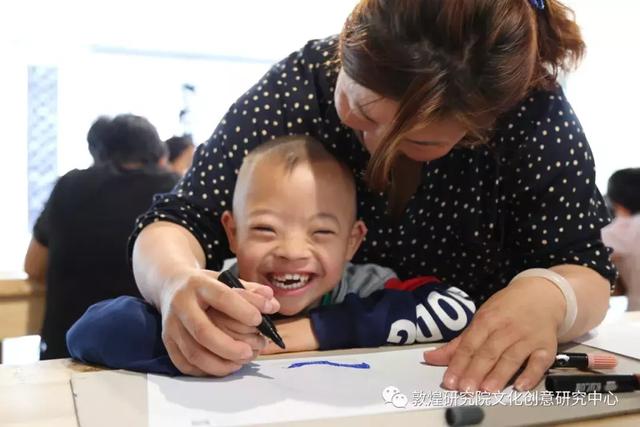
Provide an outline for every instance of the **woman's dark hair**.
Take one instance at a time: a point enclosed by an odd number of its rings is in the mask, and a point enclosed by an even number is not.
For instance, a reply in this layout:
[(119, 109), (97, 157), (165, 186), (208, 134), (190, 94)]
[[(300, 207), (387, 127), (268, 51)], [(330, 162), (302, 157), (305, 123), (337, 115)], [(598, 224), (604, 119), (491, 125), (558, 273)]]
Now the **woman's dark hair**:
[(146, 118), (130, 114), (123, 114), (115, 117), (111, 122), (107, 136), (103, 142), (104, 154), (106, 160), (116, 165), (123, 165), (129, 163), (139, 163), (145, 166), (156, 165), (163, 157), (167, 155), (167, 150), (165, 145), (159, 137), (156, 129)]
[(112, 120), (109, 116), (99, 116), (92, 124), (87, 134), (87, 138), (89, 151), (96, 164), (101, 163), (105, 161), (103, 143), (107, 137)]
[(177, 158), (188, 148), (194, 145), (192, 135), (184, 135), (182, 136), (174, 136), (165, 141), (168, 151), (168, 161), (171, 163)]
[(618, 204), (627, 209), (634, 215), (640, 212), (640, 168), (629, 168), (620, 170), (612, 174), (608, 181), (607, 197), (610, 201)]
[(382, 96), (400, 102), (395, 119), (370, 160), (367, 175), (370, 185), (377, 190), (393, 189), (392, 169), (397, 157), (397, 148), (404, 134), (416, 126), (444, 117), (455, 118), (468, 129), (467, 143), (477, 143), (485, 140), (492, 125), (499, 116), (514, 106), (533, 88), (549, 88), (555, 85), (558, 71), (571, 69), (582, 57), (585, 47), (571, 10), (556, 0), (545, 0), (545, 9), (537, 9), (527, 0), (362, 0), (350, 15), (340, 36), (338, 58), (344, 72), (359, 84)]

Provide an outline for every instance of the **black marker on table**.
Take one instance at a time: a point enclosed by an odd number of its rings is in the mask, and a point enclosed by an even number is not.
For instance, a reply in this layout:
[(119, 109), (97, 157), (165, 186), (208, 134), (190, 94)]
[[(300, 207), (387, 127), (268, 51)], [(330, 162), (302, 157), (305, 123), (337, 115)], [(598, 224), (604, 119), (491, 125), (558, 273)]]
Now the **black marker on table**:
[(583, 392), (587, 393), (594, 392), (605, 393), (610, 392), (628, 392), (640, 390), (640, 374), (630, 375), (547, 375), (545, 382), (545, 387), (548, 391), (561, 392)]
[[(285, 350), (285, 346), (284, 342), (278, 333), (276, 328), (267, 314), (262, 314), (262, 322), (257, 328), (263, 335), (270, 339), (281, 348)], [(239, 279), (229, 270), (225, 270), (218, 275), (218, 280), (231, 288), (245, 289)]]

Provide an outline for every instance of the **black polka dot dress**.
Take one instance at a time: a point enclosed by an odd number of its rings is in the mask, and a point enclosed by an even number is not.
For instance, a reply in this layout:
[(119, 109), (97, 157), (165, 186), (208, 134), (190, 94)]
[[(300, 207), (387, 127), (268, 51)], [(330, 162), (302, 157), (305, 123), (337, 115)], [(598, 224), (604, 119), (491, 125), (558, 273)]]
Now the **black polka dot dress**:
[(387, 202), (384, 194), (368, 190), (362, 178), (369, 156), (353, 131), (339, 122), (333, 99), (337, 71), (331, 62), (338, 40), (331, 38), (313, 41), (274, 66), (262, 79), (232, 105), (208, 141), (197, 149), (192, 168), (171, 193), (158, 195), (149, 211), (139, 218), (133, 237), (147, 224), (160, 220), (175, 222), (189, 229), (205, 250), (208, 269), (219, 270), (223, 260), (231, 256), (220, 220), (223, 211), (231, 208), (233, 188), (243, 157), (261, 142), (283, 135), (304, 134), (313, 136), (326, 145), (327, 149), (351, 167), (357, 180), (359, 216), (366, 222), (369, 232), (354, 261), (374, 263), (393, 268), (401, 278), (433, 274), (467, 292), (480, 303), (504, 286), (520, 271), (535, 267), (545, 268), (566, 263), (588, 266), (612, 281), (616, 277), (607, 252), (600, 239), (600, 229), (610, 221), (602, 199), (596, 187), (593, 157), (580, 125), (561, 89), (533, 92), (514, 109), (499, 120), (491, 142), (479, 148), (456, 148), (444, 157), (424, 164), (421, 185), (408, 203), (400, 221), (386, 215)]

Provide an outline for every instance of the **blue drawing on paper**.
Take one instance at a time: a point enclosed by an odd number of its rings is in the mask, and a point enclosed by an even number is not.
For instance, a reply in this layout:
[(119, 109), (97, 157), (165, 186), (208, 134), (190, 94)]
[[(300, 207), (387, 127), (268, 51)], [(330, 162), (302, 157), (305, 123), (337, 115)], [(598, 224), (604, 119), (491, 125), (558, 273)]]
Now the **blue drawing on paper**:
[(340, 363), (323, 360), (318, 361), (298, 362), (290, 364), (287, 368), (297, 368), (310, 365), (326, 365), (331, 366), (351, 368), (360, 369), (370, 369), (370, 365), (364, 362), (360, 363)]

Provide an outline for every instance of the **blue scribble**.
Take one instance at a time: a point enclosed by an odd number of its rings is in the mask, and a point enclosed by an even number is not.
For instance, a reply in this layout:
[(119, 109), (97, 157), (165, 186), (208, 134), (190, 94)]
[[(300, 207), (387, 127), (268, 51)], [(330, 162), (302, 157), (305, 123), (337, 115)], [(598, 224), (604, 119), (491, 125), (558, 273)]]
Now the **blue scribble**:
[(364, 362), (360, 363), (340, 363), (323, 360), (318, 361), (300, 362), (293, 363), (287, 368), (296, 368), (309, 365), (326, 365), (331, 366), (352, 368), (359, 369), (370, 369), (370, 365)]

